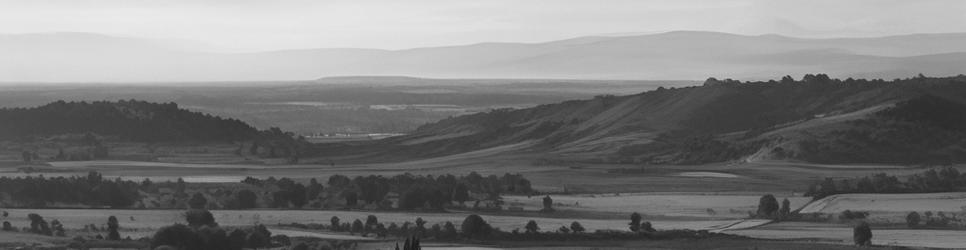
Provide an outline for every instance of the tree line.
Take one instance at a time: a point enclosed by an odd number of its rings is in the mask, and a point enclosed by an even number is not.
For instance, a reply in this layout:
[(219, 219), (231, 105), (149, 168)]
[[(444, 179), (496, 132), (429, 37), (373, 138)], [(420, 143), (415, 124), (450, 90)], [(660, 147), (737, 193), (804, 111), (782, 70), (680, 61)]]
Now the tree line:
[[(321, 198), (320, 194), (327, 194), (325, 197), (342, 199), (346, 207), (368, 206), (383, 209), (394, 208), (388, 197), (392, 192), (399, 197), (395, 208), (404, 210), (423, 209), (442, 209), (446, 206), (455, 203), (463, 205), (468, 201), (475, 200), (471, 193), (485, 195), (487, 199), (497, 200), (503, 193), (529, 194), (533, 192), (530, 181), (519, 174), (490, 175), (485, 177), (475, 172), (463, 176), (456, 176), (449, 174), (439, 176), (403, 174), (390, 177), (376, 175), (349, 177), (342, 175), (331, 175), (324, 185), (315, 178), (310, 179), (308, 185), (296, 182), (288, 178), (277, 179), (270, 177), (265, 180), (249, 177), (241, 182), (265, 189), (272, 189), (270, 208), (301, 208)], [(255, 192), (242, 190), (236, 193), (242, 208), (253, 208), (258, 197)]]
[(137, 182), (114, 179), (104, 179), (100, 173), (90, 171), (87, 176), (58, 177), (46, 178), (42, 176), (36, 177), (31, 176), (11, 178), (5, 176), (0, 178), (0, 192), (6, 192), (14, 203), (24, 207), (42, 208), (52, 203), (80, 204), (91, 206), (103, 206), (115, 208), (122, 208), (131, 206), (140, 196), (138, 192), (140, 186)]
[(897, 176), (880, 173), (870, 176), (846, 179), (841, 179), (837, 181), (832, 178), (827, 178), (809, 187), (805, 195), (816, 200), (832, 195), (838, 194), (859, 193), (915, 193), (938, 192), (949, 192), (961, 190), (966, 187), (966, 176), (953, 167), (944, 167), (939, 169), (934, 168), (909, 176), (903, 181)]

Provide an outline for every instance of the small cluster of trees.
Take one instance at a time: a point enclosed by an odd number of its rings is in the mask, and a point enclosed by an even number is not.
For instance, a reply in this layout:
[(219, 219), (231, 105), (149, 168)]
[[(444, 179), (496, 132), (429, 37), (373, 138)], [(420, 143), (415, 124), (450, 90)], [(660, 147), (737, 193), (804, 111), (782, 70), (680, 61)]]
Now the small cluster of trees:
[(151, 249), (166, 248), (189, 250), (237, 250), (247, 248), (266, 248), (286, 243), (287, 237), (275, 237), (275, 243), (270, 231), (263, 225), (258, 225), (245, 229), (236, 229), (228, 233), (217, 224), (212, 214), (208, 210), (194, 209), (186, 212), (184, 216), (187, 224), (176, 224), (159, 229), (151, 239)]
[(774, 195), (770, 194), (767, 194), (762, 196), (759, 200), (758, 208), (755, 214), (752, 215), (752, 217), (757, 218), (778, 219), (782, 219), (787, 218), (792, 215), (790, 207), (790, 202), (787, 198), (783, 199), (780, 206)]
[(843, 179), (836, 181), (831, 178), (827, 178), (809, 188), (805, 195), (817, 200), (831, 195), (853, 193), (911, 193), (934, 192), (947, 192), (959, 190), (966, 188), (966, 175), (960, 173), (956, 168), (950, 167), (946, 167), (938, 169), (930, 169), (923, 172), (911, 175), (905, 181), (901, 181), (898, 177), (881, 173), (865, 177), (849, 179)]
[[(52, 236), (57, 236), (61, 237), (65, 236), (66, 232), (61, 222), (55, 219), (48, 223), (43, 217), (38, 214), (34, 213), (28, 214), (28, 218), (31, 222), (30, 227), (24, 229), (26, 232), (43, 235)], [(18, 231), (18, 229), (12, 226), (12, 224), (8, 221), (4, 221), (0, 230), (14, 232)]]
[(104, 179), (98, 172), (90, 172), (86, 177), (64, 177), (46, 178), (42, 176), (38, 177), (18, 177), (14, 178), (0, 177), (0, 192), (6, 192), (16, 202), (25, 207), (44, 207), (48, 204), (56, 202), (60, 203), (79, 204), (94, 206), (106, 206), (118, 208), (131, 206), (139, 197), (138, 191), (138, 183), (130, 181)]
[(955, 216), (957, 214), (953, 214), (950, 216), (943, 212), (934, 213), (930, 211), (926, 211), (920, 215), (920, 213), (914, 211), (907, 214), (906, 219), (906, 223), (909, 228), (917, 228), (921, 227), (934, 228), (941, 228), (948, 227), (954, 223), (960, 223), (963, 221)]

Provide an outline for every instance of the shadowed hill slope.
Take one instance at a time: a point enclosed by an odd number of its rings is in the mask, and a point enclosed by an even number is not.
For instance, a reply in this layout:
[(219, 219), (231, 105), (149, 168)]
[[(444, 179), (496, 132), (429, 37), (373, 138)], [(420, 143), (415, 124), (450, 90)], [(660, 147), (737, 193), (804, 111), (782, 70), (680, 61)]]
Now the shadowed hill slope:
[[(327, 145), (333, 154), (356, 155), (365, 148), (365, 159), (372, 161), (439, 156), (525, 142), (531, 146), (515, 153), (528, 152), (581, 161), (692, 164), (736, 160), (754, 161), (767, 159), (800, 160), (819, 162), (866, 162), (921, 163), (929, 159), (960, 162), (966, 160), (952, 155), (964, 153), (962, 143), (949, 140), (920, 141), (915, 152), (906, 150), (905, 141), (912, 137), (932, 138), (938, 136), (953, 138), (964, 135), (963, 129), (956, 129), (962, 122), (958, 116), (966, 111), (966, 77), (934, 78), (919, 77), (901, 80), (839, 80), (820, 74), (807, 76), (797, 81), (787, 77), (781, 81), (751, 82), (709, 79), (704, 86), (656, 90), (628, 96), (599, 96), (593, 99), (572, 101), (516, 110), (504, 109), (447, 119), (421, 127), (412, 134), (369, 144), (350, 146)], [(853, 138), (850, 134), (867, 135)]]

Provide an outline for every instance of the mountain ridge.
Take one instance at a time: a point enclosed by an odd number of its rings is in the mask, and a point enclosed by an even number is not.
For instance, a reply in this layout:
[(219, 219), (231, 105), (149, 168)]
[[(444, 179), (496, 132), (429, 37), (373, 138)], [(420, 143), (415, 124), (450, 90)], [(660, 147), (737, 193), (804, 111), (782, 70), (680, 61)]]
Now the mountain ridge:
[(377, 76), (403, 75), (428, 78), (528, 78), (633, 80), (644, 79), (701, 79), (708, 75), (726, 75), (745, 80), (765, 79), (777, 75), (823, 72), (838, 78), (854, 77), (891, 79), (921, 73), (929, 75), (955, 75), (960, 68), (966, 67), (966, 33), (920, 34), (867, 38), (799, 38), (776, 35), (750, 36), (716, 32), (692, 31), (674, 31), (664, 33), (630, 36), (590, 36), (535, 43), (490, 43), (391, 50), (355, 48), (343, 49), (331, 48), (235, 53), (222, 53), (172, 48), (140, 39), (95, 35), (105, 42), (89, 43), (74, 43), (69, 34), (58, 39), (45, 38), (46, 42), (15, 41), (11, 37), (30, 37), (11, 35), (0, 36), (0, 54), (13, 59), (0, 62), (0, 82), (115, 82), (307, 80), (323, 77), (354, 75)]

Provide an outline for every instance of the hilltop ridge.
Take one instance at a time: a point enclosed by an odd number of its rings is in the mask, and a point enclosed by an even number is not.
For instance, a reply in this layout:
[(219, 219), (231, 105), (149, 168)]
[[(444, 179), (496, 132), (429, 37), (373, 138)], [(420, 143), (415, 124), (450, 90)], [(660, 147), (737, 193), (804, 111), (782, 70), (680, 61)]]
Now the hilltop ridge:
[[(679, 88), (664, 88), (627, 96), (600, 96), (587, 100), (575, 100), (523, 109), (503, 109), (451, 118), (419, 127), (414, 133), (372, 144), (343, 147), (334, 146), (332, 151), (351, 155), (356, 147), (383, 153), (366, 153), (370, 160), (430, 157), (461, 153), (527, 142), (526, 149), (515, 151), (544, 154), (548, 157), (583, 161), (662, 164), (694, 164), (738, 160), (751, 161), (775, 159), (827, 163), (870, 163), (879, 162), (903, 164), (964, 162), (963, 130), (956, 127), (962, 121), (946, 119), (943, 115), (957, 115), (966, 111), (966, 76), (935, 78), (920, 77), (894, 80), (833, 79), (823, 74), (809, 74), (799, 81), (788, 77), (778, 81), (746, 82), (710, 79), (702, 86)], [(948, 138), (942, 141), (921, 138)]]

